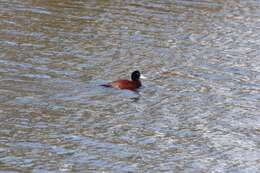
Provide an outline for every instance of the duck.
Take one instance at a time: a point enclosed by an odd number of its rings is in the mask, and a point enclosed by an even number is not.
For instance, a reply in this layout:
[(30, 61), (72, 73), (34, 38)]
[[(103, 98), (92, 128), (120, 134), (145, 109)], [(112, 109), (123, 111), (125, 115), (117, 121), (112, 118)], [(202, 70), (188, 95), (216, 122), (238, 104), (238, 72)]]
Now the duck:
[(132, 72), (131, 76), (131, 80), (128, 80), (122, 79), (111, 82), (110, 83), (101, 85), (101, 86), (114, 88), (119, 89), (121, 89), (132, 90), (132, 91), (137, 89), (141, 87), (142, 85), (141, 81), (139, 80), (141, 79), (145, 79), (147, 78), (142, 75), (141, 74), (137, 69), (136, 71)]

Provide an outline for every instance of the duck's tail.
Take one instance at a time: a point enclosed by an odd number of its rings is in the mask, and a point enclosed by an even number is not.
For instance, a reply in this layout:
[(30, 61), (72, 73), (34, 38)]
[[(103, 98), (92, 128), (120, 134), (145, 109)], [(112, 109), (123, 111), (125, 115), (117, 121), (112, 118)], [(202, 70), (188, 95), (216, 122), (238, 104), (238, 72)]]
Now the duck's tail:
[(99, 86), (108, 87), (113, 87), (109, 84), (103, 84)]

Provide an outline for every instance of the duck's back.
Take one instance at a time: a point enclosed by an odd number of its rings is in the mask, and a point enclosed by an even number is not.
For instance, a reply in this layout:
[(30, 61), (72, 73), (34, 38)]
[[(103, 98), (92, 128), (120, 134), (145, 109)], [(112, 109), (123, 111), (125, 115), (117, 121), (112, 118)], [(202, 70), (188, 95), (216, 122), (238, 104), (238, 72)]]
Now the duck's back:
[(123, 89), (134, 90), (140, 87), (141, 85), (141, 83), (138, 79), (138, 81), (122, 80), (116, 80), (118, 81), (111, 82), (110, 85), (115, 88)]

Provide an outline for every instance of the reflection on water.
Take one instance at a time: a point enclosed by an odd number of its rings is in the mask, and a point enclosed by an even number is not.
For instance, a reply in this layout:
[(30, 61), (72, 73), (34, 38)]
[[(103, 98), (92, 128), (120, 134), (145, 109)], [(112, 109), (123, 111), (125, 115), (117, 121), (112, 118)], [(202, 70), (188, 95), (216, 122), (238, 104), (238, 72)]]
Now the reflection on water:
[[(260, 63), (259, 59), (260, 53), (260, 1), (229, 1), (215, 0), (150, 2), (146, 1), (94, 1), (90, 2), (61, 0), (49, 1), (13, 1), (1, 0), (0, 5), (0, 142), (0, 171), (21, 172), (43, 172), (47, 171), (76, 172), (226, 172), (260, 172), (260, 150), (259, 144), (260, 126)], [(130, 73), (137, 69), (150, 78), (142, 82), (144, 86), (138, 92), (124, 91), (100, 87), (99, 85), (119, 78), (129, 78)]]

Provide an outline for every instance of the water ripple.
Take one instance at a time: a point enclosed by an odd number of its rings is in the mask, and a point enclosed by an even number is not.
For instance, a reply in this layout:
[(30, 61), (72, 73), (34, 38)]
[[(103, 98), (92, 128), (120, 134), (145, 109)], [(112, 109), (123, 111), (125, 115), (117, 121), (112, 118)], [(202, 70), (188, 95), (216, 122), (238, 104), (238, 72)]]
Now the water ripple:
[[(149, 1), (95, 1), (87, 3), (83, 1), (13, 1), (1, 0), (0, 5), (0, 50), (0, 171), (7, 172), (85, 172), (173, 172), (259, 172), (259, 138), (260, 126), (259, 111), (260, 101), (259, 27), (260, 3), (254, 0), (244, 1), (201, 0), (197, 1), (180, 0), (155, 2)], [(136, 92), (104, 88), (99, 85), (120, 78), (130, 78), (130, 72), (137, 69), (149, 78), (143, 81), (143, 86)]]

